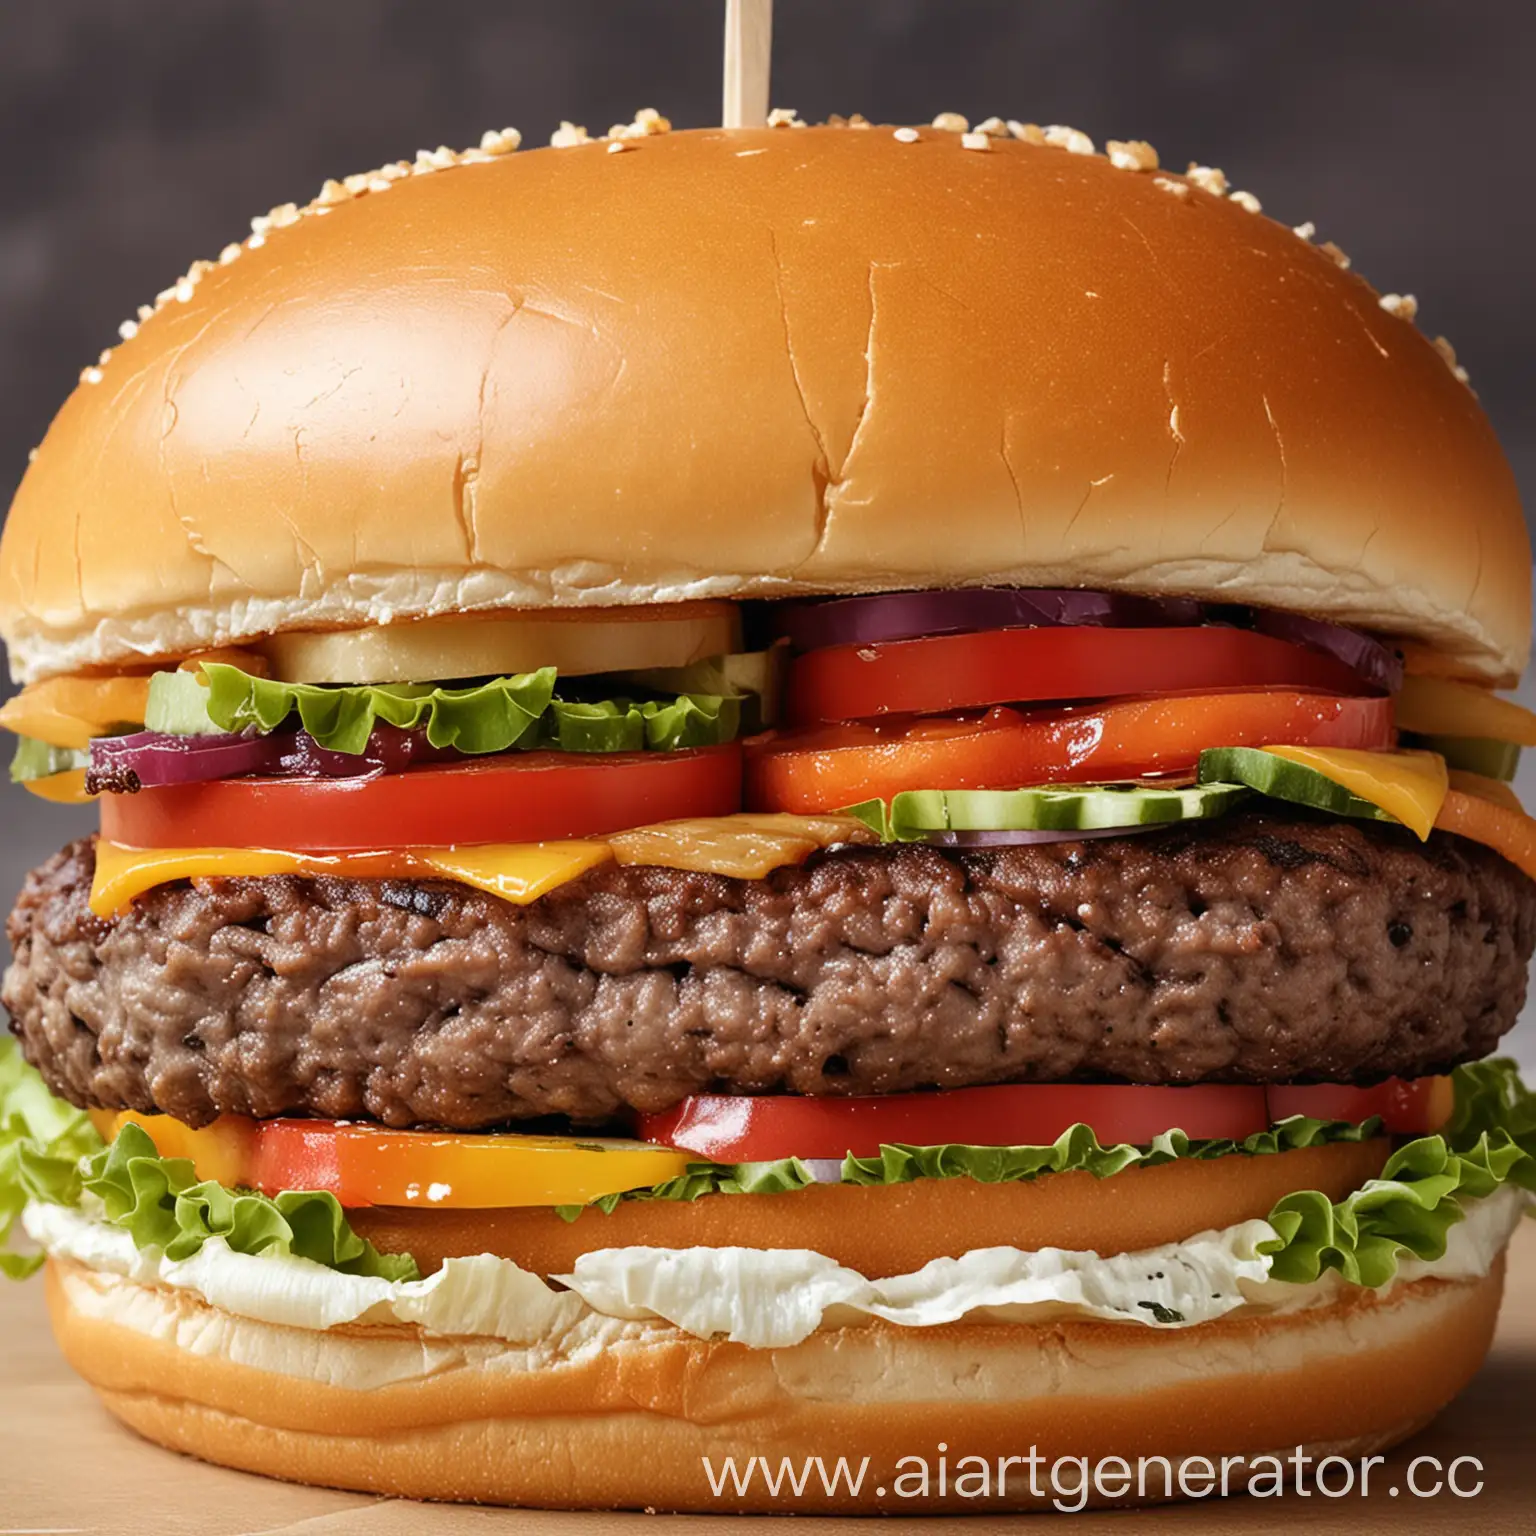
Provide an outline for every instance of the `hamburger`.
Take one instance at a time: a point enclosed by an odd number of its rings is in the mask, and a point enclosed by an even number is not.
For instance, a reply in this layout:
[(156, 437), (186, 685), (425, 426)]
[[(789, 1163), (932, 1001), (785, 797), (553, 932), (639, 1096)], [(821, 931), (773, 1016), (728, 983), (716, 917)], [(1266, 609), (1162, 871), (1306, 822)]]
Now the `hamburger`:
[(1336, 249), (1270, 220), (1213, 167), (1164, 172), (1150, 147), (1026, 124), (802, 125), (676, 133), (650, 112), (599, 140), (566, 124), (549, 148), (520, 154), (512, 131), (327, 185), (168, 288), (82, 378), (33, 457), (0, 541), (0, 622), (19, 689), (0, 717), (20, 738), (13, 775), (47, 799), (96, 802), (100, 827), (31, 873), (9, 920), (0, 1194), (10, 1271), (41, 1265), (60, 1348), (118, 1418), (161, 1445), (270, 1476), (396, 1495), (564, 1507), (878, 1511), (1050, 1503), (1028, 1457), (1082, 1461), (1085, 1502), (1176, 1497), (1205, 1458), (1237, 1489), (1282, 1454), (1374, 1454), (1425, 1425), (1477, 1370), (1495, 1325), (1508, 1238), (1536, 1181), (1536, 1108), (1496, 1046), (1519, 1014), (1536, 933), (1536, 829), (1507, 784), (1536, 719), (1505, 698), (1528, 652), (1530, 551), (1511, 472), (1449, 346), (1417, 331), (1411, 298), (1377, 294)]

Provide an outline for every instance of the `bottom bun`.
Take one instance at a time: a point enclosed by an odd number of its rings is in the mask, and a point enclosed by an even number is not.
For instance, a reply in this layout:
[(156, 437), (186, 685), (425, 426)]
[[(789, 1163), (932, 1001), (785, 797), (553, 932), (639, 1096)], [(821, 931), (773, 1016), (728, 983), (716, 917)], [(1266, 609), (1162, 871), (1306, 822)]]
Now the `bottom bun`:
[[(1406, 1282), (1383, 1294), (1342, 1285), (1330, 1301), (1291, 1313), (1241, 1313), (1183, 1330), (1087, 1321), (901, 1328), (874, 1321), (820, 1331), (794, 1347), (762, 1350), (690, 1337), (667, 1325), (588, 1318), (561, 1337), (525, 1344), (424, 1334), (414, 1327), (353, 1325), (320, 1332), (255, 1322), (210, 1307), (185, 1293), (148, 1287), (67, 1261), (50, 1261), (47, 1290), (54, 1328), (66, 1357), (120, 1419), (154, 1442), (216, 1463), (289, 1480), (397, 1496), (557, 1508), (648, 1508), (693, 1512), (974, 1512), (1076, 1502), (1078, 1470), (1056, 1460), (1083, 1457), (1100, 1472), (1086, 1504), (1143, 1503), (1179, 1495), (1177, 1468), (1196, 1469), (1185, 1495), (1212, 1491), (1197, 1459), (1248, 1458), (1229, 1467), (1229, 1489), (1278, 1475), (1251, 1459), (1295, 1452), (1355, 1456), (1393, 1445), (1429, 1421), (1472, 1377), (1490, 1344), (1503, 1286), (1503, 1258), (1483, 1280)], [(776, 1495), (763, 1479), (788, 1457), (795, 1479), (814, 1457), (798, 1493), (787, 1480)], [(1105, 1458), (1159, 1458), (1147, 1465), (1139, 1488)], [(857, 1493), (833, 1476), (839, 1457), (855, 1472), (869, 1458)], [(928, 1467), (925, 1494), (915, 1457)]]

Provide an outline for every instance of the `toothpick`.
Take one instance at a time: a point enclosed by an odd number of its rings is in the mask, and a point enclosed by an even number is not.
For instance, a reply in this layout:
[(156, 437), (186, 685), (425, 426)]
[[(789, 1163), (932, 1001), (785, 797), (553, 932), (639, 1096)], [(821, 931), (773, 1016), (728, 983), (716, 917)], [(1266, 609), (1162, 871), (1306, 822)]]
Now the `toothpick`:
[(766, 125), (768, 115), (772, 33), (772, 0), (726, 0), (722, 123), (725, 128), (758, 127)]

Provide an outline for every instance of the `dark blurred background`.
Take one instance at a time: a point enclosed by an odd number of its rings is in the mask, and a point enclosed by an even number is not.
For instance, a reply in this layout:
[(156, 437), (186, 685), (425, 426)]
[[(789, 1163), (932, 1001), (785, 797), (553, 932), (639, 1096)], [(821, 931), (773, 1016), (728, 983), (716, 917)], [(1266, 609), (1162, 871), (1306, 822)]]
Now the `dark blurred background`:
[[(0, 505), (5, 504), (55, 408), (126, 317), (198, 257), (244, 235), (251, 214), (313, 193), (323, 180), (512, 123), (537, 145), (566, 117), (599, 131), (651, 104), (685, 127), (719, 120), (720, 0), (628, 0), (603, 5), (501, 0), (2, 0), (0, 21)], [(1194, 0), (777, 0), (773, 100), (811, 118), (860, 111), (877, 120), (926, 121), (940, 110), (1071, 123), (1095, 138), (1148, 138), (1175, 169), (1194, 159), (1219, 166), (1288, 224), (1311, 220), (1381, 289), (1417, 294), (1422, 328), (1452, 339), (1514, 462), (1530, 507), (1536, 500), (1536, 308), (1527, 295), (1536, 243), (1536, 6), (1509, 0), (1292, 0), (1268, 6)], [(0, 792), (0, 887), (8, 896), (25, 870), (90, 817), (45, 806), (6, 785)], [(1536, 805), (1536, 774), (1527, 774), (1526, 803)]]

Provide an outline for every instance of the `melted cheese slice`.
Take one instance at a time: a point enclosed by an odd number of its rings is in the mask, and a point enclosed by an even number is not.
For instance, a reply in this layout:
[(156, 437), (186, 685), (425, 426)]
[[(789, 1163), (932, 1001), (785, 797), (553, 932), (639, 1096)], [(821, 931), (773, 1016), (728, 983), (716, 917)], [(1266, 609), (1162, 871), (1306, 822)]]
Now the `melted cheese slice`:
[(1526, 814), (1509, 785), (1464, 771), (1448, 771), (1438, 754), (1421, 752), (1382, 752), (1271, 746), (1265, 750), (1316, 772), (1393, 815), (1424, 839), (1433, 827), (1490, 847), (1532, 879), (1536, 879), (1536, 820)]
[(756, 880), (785, 865), (798, 865), (818, 849), (841, 843), (867, 843), (879, 840), (864, 823), (844, 816), (740, 815), (663, 823), (614, 835), (612, 839), (450, 847), (411, 847), (373, 852), (333, 854), (213, 847), (138, 849), (99, 840), (90, 906), (102, 918), (124, 911), (135, 897), (160, 884), (189, 879), (301, 875), (346, 878), (437, 878), (466, 884), (517, 905), (528, 904), (608, 861), (706, 872)]
[(1386, 752), (1268, 745), (1265, 751), (1317, 773), (1397, 818), (1422, 838), (1427, 838), (1436, 821), (1449, 786), (1446, 764), (1440, 754), (1424, 751)]
[(226, 848), (135, 849), (103, 840), (98, 843), (90, 908), (103, 918), (124, 911), (135, 897), (158, 885), (186, 879), (299, 875), (347, 878), (439, 878), (473, 886), (515, 904), (527, 904), (613, 858), (605, 842), (576, 841), (518, 845), (487, 845), (465, 848), (410, 848), (367, 853), (311, 854), (273, 850)]

